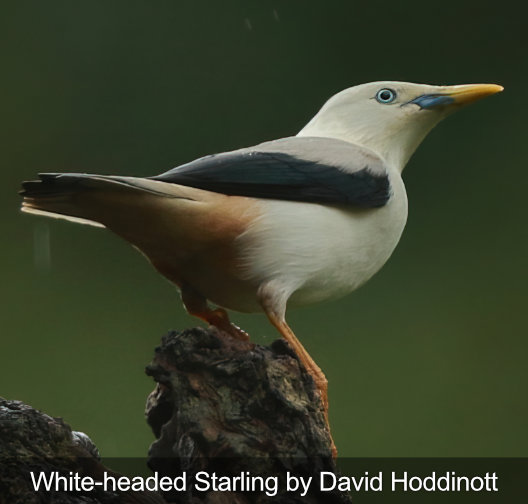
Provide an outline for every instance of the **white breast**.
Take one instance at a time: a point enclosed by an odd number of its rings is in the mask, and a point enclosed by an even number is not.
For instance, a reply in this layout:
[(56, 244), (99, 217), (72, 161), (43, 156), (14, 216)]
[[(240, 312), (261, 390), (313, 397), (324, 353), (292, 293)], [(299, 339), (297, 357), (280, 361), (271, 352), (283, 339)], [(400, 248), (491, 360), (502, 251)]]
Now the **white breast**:
[(392, 196), (387, 204), (380, 208), (359, 210), (341, 206), (334, 206), (286, 201), (264, 200), (260, 202), (262, 214), (238, 240), (243, 254), (243, 273), (247, 280), (260, 284), (270, 281), (279, 282), (290, 296), (290, 304), (307, 304), (345, 295), (360, 286), (381, 268), (391, 255), (401, 236), (407, 217), (407, 201), (405, 189), (399, 173), (395, 172), (391, 175)]

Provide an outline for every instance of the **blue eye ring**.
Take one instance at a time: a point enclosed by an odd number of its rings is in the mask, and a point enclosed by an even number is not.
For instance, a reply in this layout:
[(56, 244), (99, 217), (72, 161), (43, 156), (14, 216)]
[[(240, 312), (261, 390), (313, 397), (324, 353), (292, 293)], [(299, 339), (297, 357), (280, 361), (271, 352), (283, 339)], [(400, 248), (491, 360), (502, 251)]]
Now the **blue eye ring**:
[(378, 102), (382, 104), (387, 104), (391, 103), (395, 100), (397, 95), (395, 91), (389, 88), (385, 88), (381, 89), (377, 92), (375, 97)]

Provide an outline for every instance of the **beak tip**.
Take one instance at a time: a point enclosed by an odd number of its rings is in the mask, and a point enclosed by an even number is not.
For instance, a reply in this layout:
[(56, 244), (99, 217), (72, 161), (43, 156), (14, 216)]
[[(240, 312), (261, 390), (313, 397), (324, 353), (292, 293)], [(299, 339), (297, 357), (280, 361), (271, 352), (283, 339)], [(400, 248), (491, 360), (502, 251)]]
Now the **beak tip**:
[(505, 88), (501, 85), (497, 84), (490, 84), (488, 85), (487, 85), (489, 90), (491, 94), (502, 92), (504, 89)]
[(449, 95), (454, 99), (455, 103), (462, 105), (468, 104), (486, 97), (503, 91), (504, 87), (497, 84), (472, 84), (470, 85), (466, 85), (454, 86), (454, 90)]

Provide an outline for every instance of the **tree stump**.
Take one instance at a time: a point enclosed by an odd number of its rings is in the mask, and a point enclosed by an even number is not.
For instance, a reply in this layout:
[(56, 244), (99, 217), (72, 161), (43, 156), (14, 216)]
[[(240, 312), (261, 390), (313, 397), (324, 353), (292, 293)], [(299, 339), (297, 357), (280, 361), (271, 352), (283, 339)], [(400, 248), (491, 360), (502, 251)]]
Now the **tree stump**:
[[(155, 390), (148, 397), (146, 409), (147, 420), (157, 439), (151, 446), (146, 464), (160, 477), (182, 478), (188, 483), (185, 490), (164, 493), (124, 491), (105, 491), (101, 488), (86, 492), (34, 491), (30, 471), (50, 474), (90, 476), (96, 481), (102, 481), (106, 472), (117, 479), (120, 475), (102, 465), (96, 448), (86, 435), (74, 431), (61, 419), (48, 416), (18, 401), (0, 400), (0, 504), (162, 504), (166, 502), (186, 504), (315, 503), (349, 503), (351, 498), (342, 492), (319, 492), (318, 478), (321, 471), (337, 472), (331, 453), (331, 439), (326, 429), (323, 408), (313, 381), (286, 342), (281, 339), (266, 347), (228, 337), (214, 329), (194, 328), (179, 333), (173, 332), (166, 335), (146, 371), (157, 382)], [(250, 481), (254, 476), (279, 480), (276, 493), (269, 487), (256, 485), (243, 487), (241, 483), (230, 488), (197, 488), (196, 479), (202, 470), (208, 475)], [(302, 497), (300, 491), (286, 492), (285, 476), (288, 472), (297, 477), (313, 478), (309, 491)]]
[[(195, 328), (178, 333), (172, 332), (163, 337), (161, 346), (156, 349), (154, 360), (147, 368), (147, 373), (156, 380), (157, 386), (148, 398), (146, 410), (147, 420), (157, 438), (149, 450), (149, 467), (161, 474), (176, 476), (184, 471), (189, 479), (199, 471), (235, 476), (243, 474), (275, 476), (281, 479), (279, 495), (271, 499), (261, 493), (247, 494), (243, 492), (222, 493), (204, 492), (189, 494), (187, 502), (230, 503), (291, 502), (314, 503), (349, 502), (348, 495), (338, 492), (320, 494), (318, 484), (320, 471), (337, 471), (331, 453), (331, 439), (326, 429), (323, 407), (313, 381), (287, 343), (282, 338), (266, 347), (224, 336), (214, 329)], [(287, 493), (283, 479), (288, 471), (306, 478), (312, 476), (314, 482), (309, 493), (301, 498), (298, 493)], [(175, 493), (166, 496), (169, 500), (178, 498)]]

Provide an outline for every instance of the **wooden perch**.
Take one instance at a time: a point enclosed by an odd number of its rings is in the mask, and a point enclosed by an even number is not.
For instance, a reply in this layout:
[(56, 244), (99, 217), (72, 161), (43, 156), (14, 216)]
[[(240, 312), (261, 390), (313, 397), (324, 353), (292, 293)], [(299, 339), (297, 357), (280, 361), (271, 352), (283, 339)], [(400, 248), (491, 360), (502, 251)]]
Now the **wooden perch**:
[[(276, 475), (281, 479), (288, 471), (305, 477), (312, 476), (318, 482), (320, 471), (337, 471), (331, 452), (331, 439), (325, 427), (323, 407), (313, 381), (285, 341), (281, 338), (266, 347), (224, 336), (213, 329), (196, 328), (177, 333), (173, 331), (163, 338), (147, 371), (158, 383), (147, 402), (147, 421), (158, 439), (150, 446), (149, 466), (160, 473), (175, 476), (185, 471), (189, 477), (201, 470), (235, 476), (246, 470), (255, 475)], [(302, 498), (286, 493), (283, 485), (281, 495), (289, 497), (288, 502), (316, 503), (349, 502), (347, 495), (338, 492), (319, 494), (317, 485), (313, 485), (313, 492)], [(196, 502), (266, 502), (265, 495), (219, 494), (215, 496), (199, 493), (194, 495)]]
[[(37, 503), (63, 504), (136, 503), (241, 504), (273, 502), (296, 503), (349, 503), (349, 495), (335, 491), (321, 494), (314, 483), (306, 496), (286, 492), (284, 480), (287, 471), (298, 476), (318, 478), (320, 471), (337, 471), (331, 455), (331, 440), (325, 428), (323, 408), (311, 377), (304, 369), (286, 342), (280, 339), (265, 347), (227, 337), (213, 329), (195, 328), (178, 333), (172, 332), (164, 336), (147, 371), (158, 384), (147, 400), (146, 412), (147, 420), (157, 439), (150, 447), (147, 465), (161, 476), (177, 477), (184, 474), (189, 483), (185, 492), (168, 492), (162, 496), (151, 492), (104, 492), (100, 489), (86, 493), (46, 492), (34, 493), (28, 471), (57, 471), (66, 475), (72, 472), (91, 476), (99, 482), (105, 471), (119, 477), (100, 463), (95, 445), (81, 434), (73, 432), (61, 419), (52, 418), (20, 402), (0, 399), (0, 504)], [(199, 471), (232, 477), (244, 474), (278, 478), (281, 482), (277, 495), (271, 497), (262, 492), (245, 492), (235, 489), (226, 492), (198, 491), (191, 482)]]

